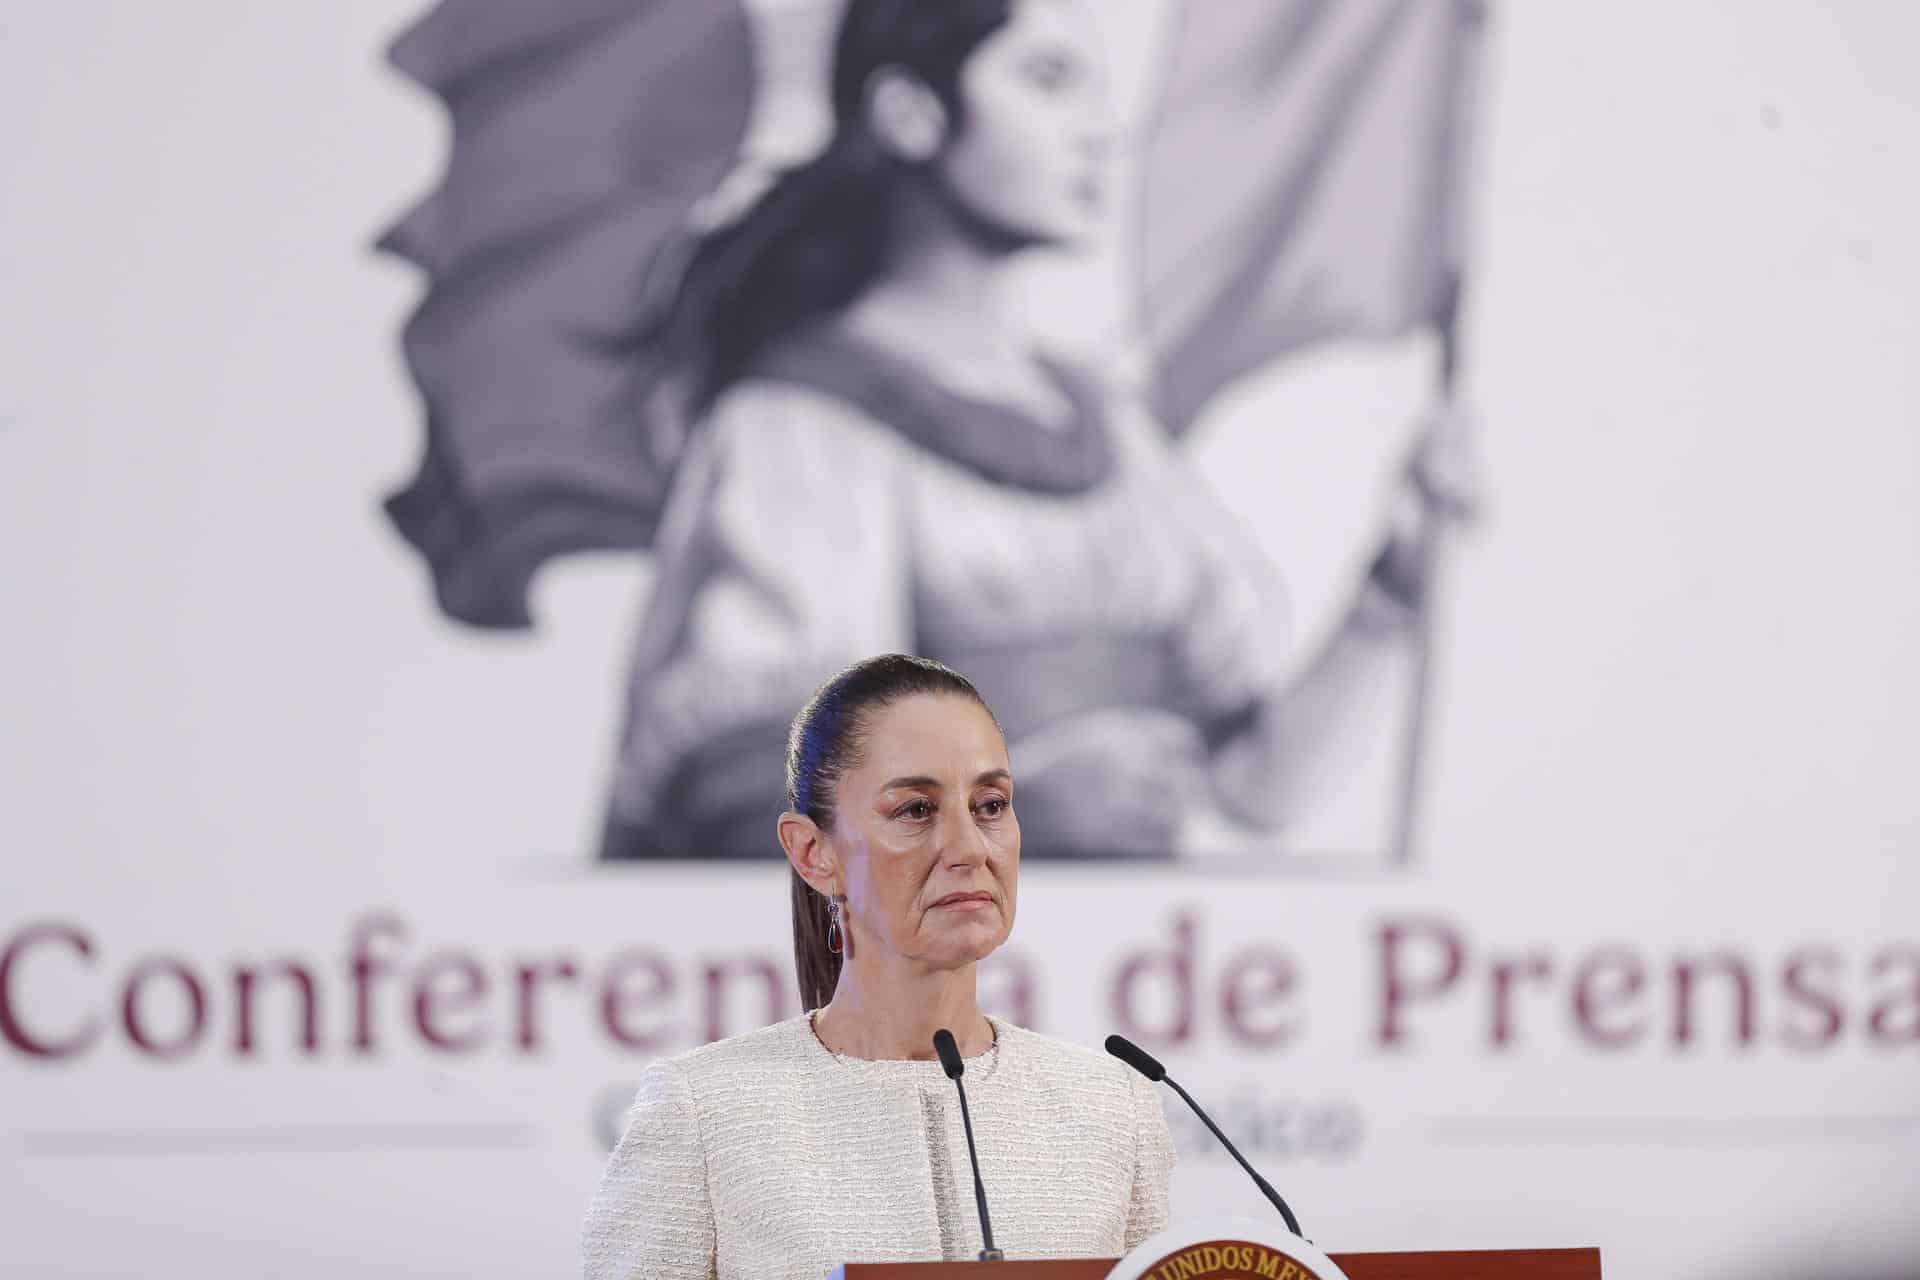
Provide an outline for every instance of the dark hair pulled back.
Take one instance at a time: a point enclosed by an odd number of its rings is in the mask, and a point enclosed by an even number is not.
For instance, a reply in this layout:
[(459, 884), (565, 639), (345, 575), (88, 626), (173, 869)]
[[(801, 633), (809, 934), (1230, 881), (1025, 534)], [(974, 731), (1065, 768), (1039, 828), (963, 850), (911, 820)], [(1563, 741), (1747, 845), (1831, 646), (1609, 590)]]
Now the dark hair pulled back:
[(956, 125), (962, 118), (959, 84), (962, 67), (983, 41), (1011, 18), (1013, 0), (850, 0), (834, 42), (831, 85), (835, 132), (817, 157), (781, 175), (740, 220), (705, 236), (693, 250), (657, 328), (665, 401), (683, 422), (698, 417), (778, 341), (851, 304), (884, 269), (893, 194), (910, 166), (884, 152), (864, 122), (867, 85), (875, 72), (888, 66), (912, 74), (938, 95)]
[[(860, 761), (873, 713), (912, 696), (932, 694), (965, 697), (993, 715), (975, 686), (960, 674), (933, 659), (889, 653), (847, 667), (818, 689), (793, 720), (788, 739), (786, 773), (788, 809), (804, 814), (824, 831), (832, 831), (836, 816), (836, 792), (839, 779)], [(828, 900), (805, 882), (795, 870), (790, 874), (795, 963), (803, 1009), (821, 1008), (828, 1002), (838, 980), (842, 958), (827, 947)]]

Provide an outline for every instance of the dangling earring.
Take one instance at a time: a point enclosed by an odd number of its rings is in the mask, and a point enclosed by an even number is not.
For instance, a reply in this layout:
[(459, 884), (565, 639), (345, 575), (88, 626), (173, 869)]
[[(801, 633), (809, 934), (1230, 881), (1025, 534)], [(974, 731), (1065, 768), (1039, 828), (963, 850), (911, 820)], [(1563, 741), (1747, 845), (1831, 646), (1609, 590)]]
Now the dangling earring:
[(830, 917), (826, 937), (826, 942), (829, 952), (835, 955), (842, 955), (844, 948), (844, 938), (841, 920), (841, 906), (839, 897), (829, 897), (828, 902)]

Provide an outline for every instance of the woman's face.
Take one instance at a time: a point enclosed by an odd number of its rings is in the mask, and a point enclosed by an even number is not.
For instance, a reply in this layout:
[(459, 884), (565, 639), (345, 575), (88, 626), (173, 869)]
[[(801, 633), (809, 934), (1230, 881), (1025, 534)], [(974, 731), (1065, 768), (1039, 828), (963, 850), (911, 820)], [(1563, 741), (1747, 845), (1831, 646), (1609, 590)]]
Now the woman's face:
[(877, 949), (933, 969), (953, 969), (985, 957), (1006, 940), (1014, 921), (1020, 837), (1004, 740), (990, 715), (972, 699), (955, 695), (917, 695), (872, 713), (861, 763), (841, 776), (836, 792), (833, 835), (855, 958)]
[(1096, 41), (1077, 5), (1066, 0), (1019, 0), (1010, 21), (985, 40), (961, 69), (959, 89), (965, 120), (935, 162), (942, 186), (970, 217), (1016, 243), (1062, 245), (1081, 241), (1098, 225), (1105, 196), (1109, 122), (1105, 74), (1091, 54)]

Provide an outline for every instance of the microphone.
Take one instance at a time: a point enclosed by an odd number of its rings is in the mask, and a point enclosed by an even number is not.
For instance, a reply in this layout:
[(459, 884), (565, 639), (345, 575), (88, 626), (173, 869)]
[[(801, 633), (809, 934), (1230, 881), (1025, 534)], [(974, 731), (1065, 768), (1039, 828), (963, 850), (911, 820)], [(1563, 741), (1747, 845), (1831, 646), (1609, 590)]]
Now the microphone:
[(1277, 1208), (1292, 1234), (1305, 1239), (1295, 1215), (1277, 1191), (1255, 1170), (1186, 1090), (1168, 1075), (1160, 1062), (1120, 1035), (1109, 1035), (1104, 1042), (1106, 1050), (1154, 1083), (1166, 1083), (1180, 1096), (1253, 1180), (1265, 1196)]
[(1004, 1255), (994, 1244), (983, 1183), (981, 1177), (962, 1077), (964, 1066), (954, 1037), (950, 1030), (943, 1028), (934, 1033), (933, 1046), (946, 1076), (954, 1082), (958, 1093), (974, 1184), (974, 1191), (984, 1246), (977, 1258), (981, 1261), (1003, 1260)]

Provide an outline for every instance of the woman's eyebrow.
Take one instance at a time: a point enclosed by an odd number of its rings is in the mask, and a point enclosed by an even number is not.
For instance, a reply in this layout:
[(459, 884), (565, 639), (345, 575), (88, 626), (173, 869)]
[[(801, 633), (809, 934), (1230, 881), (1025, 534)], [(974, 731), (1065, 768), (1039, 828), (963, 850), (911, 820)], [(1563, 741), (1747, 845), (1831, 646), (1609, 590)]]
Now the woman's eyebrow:
[[(937, 779), (927, 775), (912, 775), (892, 778), (882, 784), (882, 791), (909, 788), (918, 788), (938, 790), (941, 785)], [(982, 772), (972, 781), (974, 785), (1011, 781), (1011, 773), (1005, 767)]]

